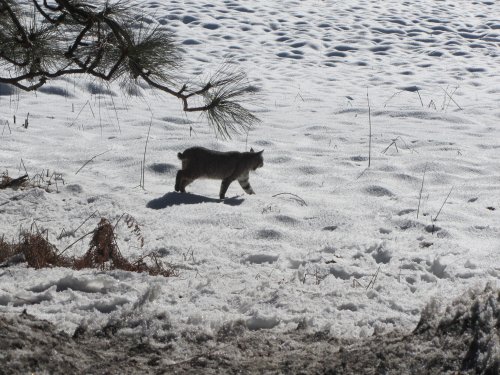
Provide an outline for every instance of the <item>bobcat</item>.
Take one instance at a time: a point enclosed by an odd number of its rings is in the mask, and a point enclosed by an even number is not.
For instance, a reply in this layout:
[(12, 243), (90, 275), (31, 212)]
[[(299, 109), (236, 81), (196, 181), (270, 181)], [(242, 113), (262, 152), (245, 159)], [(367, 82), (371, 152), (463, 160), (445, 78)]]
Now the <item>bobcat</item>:
[(253, 149), (248, 152), (239, 152), (235, 151), (227, 152), (222, 152), (211, 150), (201, 147), (192, 147), (177, 155), (182, 162), (182, 169), (177, 172), (175, 187), (175, 191), (185, 192), (185, 187), (198, 178), (222, 179), (220, 190), (220, 199), (224, 199), (228, 188), (233, 181), (237, 180), (245, 192), (249, 194), (255, 194), (249, 182), (249, 170), (255, 170), (263, 166), (263, 150), (255, 153)]

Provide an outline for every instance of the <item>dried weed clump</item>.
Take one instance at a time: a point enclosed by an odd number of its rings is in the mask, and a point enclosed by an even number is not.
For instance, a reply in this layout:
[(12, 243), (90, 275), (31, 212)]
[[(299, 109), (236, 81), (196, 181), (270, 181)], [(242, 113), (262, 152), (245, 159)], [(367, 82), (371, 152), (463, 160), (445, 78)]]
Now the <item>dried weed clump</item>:
[(18, 251), (23, 254), (29, 267), (32, 267), (36, 269), (51, 267), (71, 267), (72, 262), (71, 259), (59, 255), (56, 247), (48, 241), (48, 239), (43, 237), (42, 233), (37, 231), (35, 232), (26, 232), (22, 234), (21, 239), (18, 245), (19, 249)]
[(75, 269), (88, 268), (97, 268), (103, 270), (117, 268), (113, 267), (116, 263), (120, 264), (123, 258), (116, 244), (114, 233), (114, 229), (110, 222), (102, 217), (97, 227), (94, 231), (89, 245), (89, 249), (83, 257), (75, 261)]
[(7, 243), (2, 236), (0, 243), (0, 262), (4, 267), (15, 263), (26, 262), (28, 266), (37, 269), (51, 267), (71, 267), (72, 262), (71, 259), (58, 255), (57, 248), (46, 239), (40, 231), (21, 232), (18, 242)]
[(17, 178), (13, 178), (8, 175), (8, 171), (3, 172), (0, 177), (0, 189), (5, 189), (10, 188), (16, 190), (23, 190), (33, 188), (40, 188), (48, 192), (53, 191), (53, 186), (55, 186), (55, 190), (59, 193), (59, 184), (65, 184), (62, 174), (54, 171), (50, 173), (49, 169), (44, 169), (39, 173), (37, 173), (31, 177), (27, 173)]
[(7, 172), (3, 172), (1, 176), (0, 181), (0, 189), (12, 188), (15, 189), (25, 187), (27, 186), (29, 182), (28, 175), (24, 175), (20, 177), (16, 178), (9, 177)]
[[(101, 218), (96, 228), (91, 232), (92, 236), (87, 252), (81, 257), (64, 257), (53, 244), (38, 229), (27, 232), (22, 232), (17, 242), (7, 243), (3, 237), (0, 238), (0, 267), (7, 267), (13, 264), (24, 262), (30, 267), (37, 269), (51, 267), (68, 267), (77, 270), (88, 268), (103, 270), (112, 270), (117, 269), (140, 273), (145, 272), (154, 276), (158, 275), (166, 277), (175, 276), (176, 272), (174, 268), (163, 263), (155, 253), (151, 253), (134, 262), (128, 260), (120, 253), (115, 236), (115, 227), (105, 218)], [(143, 241), (138, 224), (128, 215), (126, 220), (127, 226), (135, 235)], [(147, 264), (144, 259), (150, 259)]]
[[(105, 218), (101, 218), (100, 222), (94, 231), (89, 245), (89, 249), (84, 256), (74, 261), (73, 269), (94, 268), (105, 270), (119, 269), (139, 273), (146, 272), (152, 275), (160, 275), (166, 277), (175, 276), (175, 271), (170, 267), (166, 267), (153, 252), (133, 263), (127, 260), (120, 252), (116, 241), (113, 225)], [(149, 265), (144, 262), (144, 258), (149, 258), (153, 261), (153, 265)], [(134, 233), (137, 234), (139, 230), (139, 226), (133, 225)], [(131, 228), (130, 221), (130, 215), (127, 219), (127, 226)]]
[(3, 235), (0, 239), (0, 264), (4, 263), (6, 261), (16, 254), (16, 250), (14, 246), (6, 241), (5, 240), (5, 239)]

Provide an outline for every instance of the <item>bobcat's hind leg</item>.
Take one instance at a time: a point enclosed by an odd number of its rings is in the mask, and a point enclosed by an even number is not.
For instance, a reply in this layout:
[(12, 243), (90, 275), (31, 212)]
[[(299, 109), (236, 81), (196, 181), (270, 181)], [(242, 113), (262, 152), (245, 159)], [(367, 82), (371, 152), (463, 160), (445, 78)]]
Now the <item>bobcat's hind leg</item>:
[(220, 191), (220, 199), (223, 200), (228, 189), (233, 180), (228, 178), (226, 178), (222, 180)]

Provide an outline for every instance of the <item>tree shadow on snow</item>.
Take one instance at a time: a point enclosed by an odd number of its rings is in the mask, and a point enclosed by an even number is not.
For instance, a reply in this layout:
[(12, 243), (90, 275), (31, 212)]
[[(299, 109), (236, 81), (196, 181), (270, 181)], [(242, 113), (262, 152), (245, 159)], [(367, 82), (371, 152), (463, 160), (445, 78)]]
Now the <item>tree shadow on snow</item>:
[(227, 198), (223, 200), (212, 198), (190, 193), (170, 192), (161, 197), (153, 199), (146, 204), (146, 207), (153, 209), (162, 209), (176, 205), (189, 204), (212, 203), (223, 203), (232, 206), (237, 206), (241, 204), (244, 200), (238, 196)]

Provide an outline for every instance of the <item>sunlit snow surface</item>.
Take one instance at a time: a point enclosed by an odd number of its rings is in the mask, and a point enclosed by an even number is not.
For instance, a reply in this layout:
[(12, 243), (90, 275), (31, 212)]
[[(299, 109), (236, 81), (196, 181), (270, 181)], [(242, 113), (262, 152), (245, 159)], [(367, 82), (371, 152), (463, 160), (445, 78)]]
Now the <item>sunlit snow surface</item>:
[[(17, 314), (23, 310), (53, 322), (71, 334), (80, 323), (97, 329), (114, 320), (135, 317), (130, 332), (151, 329), (154, 315), (167, 313), (174, 331), (213, 331), (229, 321), (244, 320), (249, 329), (290, 330), (302, 323), (312, 330), (325, 330), (342, 337), (363, 337), (397, 328), (413, 329), (422, 309), (433, 296), (446, 303), (472, 287), (500, 283), (500, 3), (492, 1), (262, 1), (149, 1), (140, 2), (152, 25), (159, 24), (173, 32), (185, 51), (185, 75), (205, 77), (226, 59), (239, 64), (259, 91), (250, 106), (263, 121), (247, 135), (235, 135), (231, 141), (218, 140), (203, 118), (182, 113), (179, 101), (143, 86), (139, 95), (125, 94), (116, 83), (109, 86), (85, 77), (52, 81), (34, 94), (0, 89), (0, 168), (14, 177), (27, 173), (62, 173), (64, 185), (22, 191), (0, 190), (0, 234), (9, 240), (17, 238), (20, 229), (47, 228), (51, 242), (62, 250), (98, 225), (99, 217), (84, 221), (94, 212), (115, 222), (126, 212), (140, 224), (145, 243), (143, 249), (124, 224), (116, 227), (121, 253), (134, 259), (155, 250), (178, 270), (178, 276), (169, 279), (125, 272), (74, 271), (62, 268), (38, 270), (17, 266), (0, 270), (0, 312)], [(180, 165), (175, 154), (194, 144), (221, 150), (264, 149), (265, 166), (249, 176), (256, 195), (245, 195), (237, 183), (230, 185), (225, 203), (218, 200), (219, 182), (198, 180), (188, 187), (189, 195), (174, 193), (175, 174)], [(146, 157), (145, 190), (138, 187), (149, 123), (151, 128)], [(88, 245), (88, 237), (69, 250), (68, 255), (82, 255)], [(372, 134), (371, 166), (368, 170), (369, 99)], [(426, 178), (418, 205), (424, 170)], [(85, 162), (103, 152), (78, 172)], [(20, 126), (28, 116), (28, 129)]]

